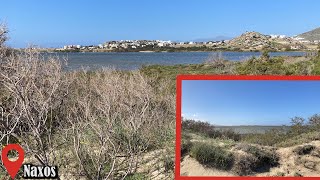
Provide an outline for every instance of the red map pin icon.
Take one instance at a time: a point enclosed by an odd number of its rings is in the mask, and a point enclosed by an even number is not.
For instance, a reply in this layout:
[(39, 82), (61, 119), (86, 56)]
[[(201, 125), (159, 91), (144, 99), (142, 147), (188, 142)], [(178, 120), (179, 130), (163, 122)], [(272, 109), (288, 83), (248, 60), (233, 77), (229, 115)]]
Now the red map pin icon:
[[(12, 179), (14, 179), (22, 164), (24, 160), (24, 151), (20, 145), (16, 144), (9, 144), (3, 148), (2, 153), (2, 160), (4, 165)], [(10, 161), (7, 155), (10, 150), (14, 150), (18, 152), (19, 156), (17, 160), (15, 161)]]

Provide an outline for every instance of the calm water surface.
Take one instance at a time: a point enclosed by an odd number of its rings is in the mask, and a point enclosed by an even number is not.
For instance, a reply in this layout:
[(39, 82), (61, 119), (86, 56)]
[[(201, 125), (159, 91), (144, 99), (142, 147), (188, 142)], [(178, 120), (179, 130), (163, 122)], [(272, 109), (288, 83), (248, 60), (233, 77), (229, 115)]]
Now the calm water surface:
[[(104, 67), (111, 67), (116, 69), (127, 70), (131, 70), (138, 69), (144, 65), (153, 65), (157, 64), (162, 65), (189, 64), (197, 64), (205, 62), (208, 58), (208, 57), (212, 56), (213, 52), (178, 52), (168, 53), (164, 52), (160, 53), (130, 52), (121, 52), (99, 53), (54, 53), (52, 54), (57, 55), (60, 57), (68, 57), (68, 65), (67, 69), (70, 70), (80, 69), (83, 68), (92, 70), (97, 69)], [(247, 59), (253, 56), (259, 56), (262, 54), (259, 52), (222, 52), (223, 57), (228, 60), (237, 61)], [(269, 54), (272, 56), (302, 56), (306, 53), (302, 52), (273, 52)]]

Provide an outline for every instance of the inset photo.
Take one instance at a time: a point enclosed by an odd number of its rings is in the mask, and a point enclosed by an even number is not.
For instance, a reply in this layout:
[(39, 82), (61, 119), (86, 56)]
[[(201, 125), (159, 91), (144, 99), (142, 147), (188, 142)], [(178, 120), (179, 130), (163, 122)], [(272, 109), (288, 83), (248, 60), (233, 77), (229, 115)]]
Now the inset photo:
[(284, 80), (273, 79), (255, 80), (233, 76), (239, 79), (217, 80), (181, 80), (181, 138), (180, 150), (180, 176), (204, 177), (243, 176), (282, 177), (286, 176), (293, 177), (320, 177), (320, 112), (319, 103), (320, 81), (314, 80), (296, 80), (281, 76)]

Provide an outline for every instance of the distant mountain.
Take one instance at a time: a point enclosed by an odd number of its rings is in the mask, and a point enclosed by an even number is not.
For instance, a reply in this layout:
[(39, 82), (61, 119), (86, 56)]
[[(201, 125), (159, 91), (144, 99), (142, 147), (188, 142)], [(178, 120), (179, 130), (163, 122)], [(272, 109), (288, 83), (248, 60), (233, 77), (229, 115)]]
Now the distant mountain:
[(304, 38), (306, 40), (313, 41), (320, 40), (320, 27), (318, 28), (317, 28), (313, 30), (303, 33), (297, 36), (297, 37)]
[(192, 40), (194, 42), (202, 42), (215, 41), (228, 40), (232, 39), (232, 37), (224, 36), (215, 36), (217, 37), (209, 38), (200, 38)]

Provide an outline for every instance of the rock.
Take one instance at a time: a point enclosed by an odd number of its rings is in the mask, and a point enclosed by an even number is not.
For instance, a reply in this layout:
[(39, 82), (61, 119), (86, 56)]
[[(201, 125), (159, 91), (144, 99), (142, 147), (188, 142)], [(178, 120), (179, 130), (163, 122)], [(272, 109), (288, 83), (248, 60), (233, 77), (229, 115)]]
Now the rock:
[[(294, 43), (291, 39), (287, 38), (283, 39), (275, 39), (270, 37), (272, 36), (262, 34), (257, 32), (246, 32), (240, 36), (233, 39), (229, 41), (227, 45), (233, 48), (247, 49), (254, 50), (262, 50), (266, 48), (272, 50), (280, 50), (291, 45), (301, 49), (306, 48), (301, 45), (301, 44), (296, 42)], [(278, 43), (280, 41), (283, 43)]]
[(316, 165), (316, 163), (311, 161), (307, 162), (304, 164), (304, 168), (305, 166), (306, 168), (314, 170)]
[(316, 157), (320, 158), (320, 150), (316, 150), (318, 151), (312, 151), (311, 155)]

